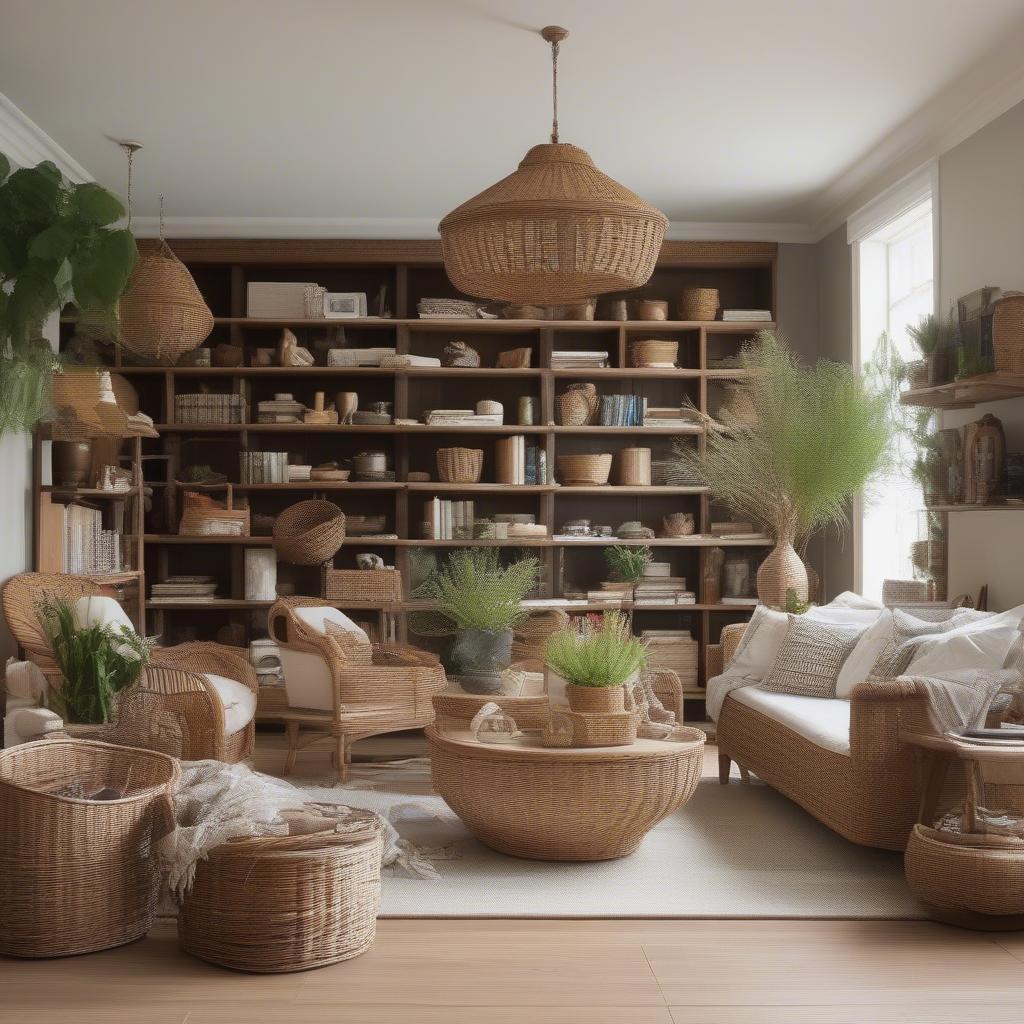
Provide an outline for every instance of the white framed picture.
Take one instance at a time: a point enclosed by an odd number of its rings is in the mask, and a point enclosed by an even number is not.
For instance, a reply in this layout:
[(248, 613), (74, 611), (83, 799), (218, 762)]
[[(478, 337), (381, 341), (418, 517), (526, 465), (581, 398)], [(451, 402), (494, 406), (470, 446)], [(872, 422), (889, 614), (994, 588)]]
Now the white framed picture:
[(326, 292), (323, 301), (323, 313), (325, 318), (350, 318), (365, 317), (367, 313), (366, 293)]

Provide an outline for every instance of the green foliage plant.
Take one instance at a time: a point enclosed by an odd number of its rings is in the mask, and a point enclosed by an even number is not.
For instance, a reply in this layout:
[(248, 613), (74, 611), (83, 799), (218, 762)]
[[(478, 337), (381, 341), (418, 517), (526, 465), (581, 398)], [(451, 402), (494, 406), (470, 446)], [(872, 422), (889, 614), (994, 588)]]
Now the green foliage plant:
[(604, 612), (598, 626), (589, 618), (584, 619), (579, 627), (570, 626), (551, 635), (545, 648), (545, 661), (552, 669), (569, 682), (579, 686), (594, 687), (609, 687), (622, 685), (636, 672), (643, 668), (647, 660), (647, 649), (644, 642), (632, 634), (629, 619), (617, 611)]
[(94, 317), (101, 315), (112, 323), (117, 302), (125, 288), (137, 257), (135, 242), (129, 231), (112, 227), (125, 213), (119, 199), (95, 183), (74, 184), (66, 180), (51, 161), (12, 171), (9, 160), (0, 153), (0, 434), (29, 430), (49, 409), (52, 377), (60, 362), (41, 332), (48, 317), (71, 301)]
[(604, 557), (614, 580), (622, 582), (635, 583), (643, 578), (652, 559), (652, 554), (649, 547), (627, 547), (619, 545), (604, 548)]
[(907, 332), (922, 356), (926, 358), (936, 353), (944, 342), (944, 328), (940, 320), (932, 313), (921, 317), (918, 324), (907, 326)]
[(76, 621), (74, 607), (67, 601), (46, 598), (39, 604), (38, 615), (63, 678), (63, 682), (55, 700), (58, 710), (74, 723), (103, 724), (111, 721), (114, 714), (116, 695), (136, 682), (143, 667), (149, 659), (152, 641), (141, 637), (123, 625), (118, 627), (98, 625), (80, 628)]

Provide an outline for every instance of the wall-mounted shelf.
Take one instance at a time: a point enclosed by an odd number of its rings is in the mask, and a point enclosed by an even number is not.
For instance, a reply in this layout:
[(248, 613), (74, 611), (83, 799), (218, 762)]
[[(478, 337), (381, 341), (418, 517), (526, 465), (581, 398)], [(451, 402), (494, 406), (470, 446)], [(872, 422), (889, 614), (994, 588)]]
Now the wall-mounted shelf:
[(935, 386), (905, 391), (901, 396), (901, 402), (907, 405), (938, 409), (951, 409), (970, 408), (978, 404), (1024, 396), (1024, 375), (994, 372)]

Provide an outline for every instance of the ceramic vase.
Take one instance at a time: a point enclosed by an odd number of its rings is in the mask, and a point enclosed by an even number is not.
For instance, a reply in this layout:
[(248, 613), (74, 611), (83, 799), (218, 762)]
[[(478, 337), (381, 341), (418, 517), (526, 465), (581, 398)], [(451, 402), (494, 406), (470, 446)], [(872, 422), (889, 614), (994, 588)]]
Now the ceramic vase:
[(458, 671), (458, 681), (465, 692), (481, 694), (497, 694), (502, 692), (502, 673), (511, 664), (512, 654), (513, 631), (509, 629), (492, 630), (486, 629), (466, 629), (457, 635), (451, 650), (451, 659)]
[(80, 487), (87, 484), (92, 462), (92, 450), (90, 441), (75, 441), (53, 440), (51, 450), (51, 470), (54, 484), (64, 487)]
[(353, 392), (338, 392), (335, 398), (335, 407), (338, 414), (338, 418), (339, 424), (351, 424), (354, 414), (358, 409), (358, 394)]
[(758, 598), (761, 603), (774, 608), (784, 608), (787, 600), (787, 592), (792, 590), (798, 601), (806, 602), (808, 597), (808, 576), (806, 568), (794, 548), (790, 539), (783, 537), (778, 540), (776, 545), (762, 563), (757, 572), (757, 590)]

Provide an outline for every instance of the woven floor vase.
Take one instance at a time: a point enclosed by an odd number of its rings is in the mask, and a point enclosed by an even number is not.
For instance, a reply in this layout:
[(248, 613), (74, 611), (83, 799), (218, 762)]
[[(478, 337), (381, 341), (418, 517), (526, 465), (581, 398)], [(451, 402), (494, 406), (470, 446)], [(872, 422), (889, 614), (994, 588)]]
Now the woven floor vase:
[(599, 171), (588, 154), (574, 145), (555, 143), (532, 147), (514, 172), (449, 213), (439, 225), (445, 270), (456, 288), (470, 295), (511, 303), (528, 302), (543, 306), (565, 304), (601, 294), (637, 288), (647, 282), (654, 268), (667, 225), (666, 215)]
[(135, 354), (147, 358), (173, 363), (182, 355), (199, 347), (213, 331), (214, 319), (191, 274), (162, 239), (157, 251), (141, 255), (120, 300), (119, 317), (119, 334), (121, 344)]
[(757, 572), (757, 592), (759, 601), (769, 607), (782, 608), (786, 607), (788, 591), (792, 590), (798, 601), (806, 602), (808, 597), (808, 574), (804, 564), (788, 539), (781, 539), (763, 561)]

